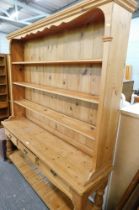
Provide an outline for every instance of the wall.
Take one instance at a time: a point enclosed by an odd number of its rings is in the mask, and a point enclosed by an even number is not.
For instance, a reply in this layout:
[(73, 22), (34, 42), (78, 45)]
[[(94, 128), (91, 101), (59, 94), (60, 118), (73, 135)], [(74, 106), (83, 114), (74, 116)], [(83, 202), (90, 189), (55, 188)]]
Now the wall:
[(6, 37), (7, 35), (8, 34), (0, 33), (0, 53), (8, 54), (9, 52), (9, 42)]
[(130, 33), (129, 42), (128, 46), (127, 59), (126, 63), (129, 64), (131, 64), (133, 69), (132, 79), (135, 81), (134, 88), (135, 89), (139, 89), (139, 18), (134, 18), (136, 19), (132, 19)]
[[(122, 115), (121, 117), (120, 126), (119, 130), (115, 156), (114, 167), (113, 173), (109, 181), (105, 210), (114, 210), (124, 192), (132, 179), (136, 172), (139, 167), (139, 154), (138, 150), (139, 140), (138, 135), (139, 137), (139, 129), (137, 129), (139, 125), (139, 119), (128, 116), (124, 116)], [(128, 46), (127, 57), (126, 64), (132, 65), (132, 78), (135, 82), (134, 85), (134, 89), (139, 89), (139, 18), (134, 18), (136, 19), (132, 19)]]
[(138, 117), (134, 117), (122, 114), (121, 116), (119, 133), (118, 136), (118, 142), (116, 152), (114, 168), (110, 183), (109, 184), (108, 201), (106, 207), (107, 210), (114, 210), (119, 202), (123, 194), (127, 188), (138, 169), (139, 167), (139, 137), (138, 139), (139, 133), (139, 128), (138, 130), (139, 122), (139, 115), (138, 113)]

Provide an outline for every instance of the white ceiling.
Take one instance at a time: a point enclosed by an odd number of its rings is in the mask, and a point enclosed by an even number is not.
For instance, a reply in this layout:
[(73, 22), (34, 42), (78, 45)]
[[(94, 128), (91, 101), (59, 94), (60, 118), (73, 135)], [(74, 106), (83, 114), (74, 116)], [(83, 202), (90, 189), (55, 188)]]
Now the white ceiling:
[(71, 5), (76, 3), (82, 0), (0, 0), (0, 32), (5, 33), (7, 34), (27, 25), (40, 19), (50, 15)]
[[(38, 20), (54, 13), (80, 1), (82, 0), (0, 0), (0, 32), (5, 33), (7, 34)], [(139, 10), (137, 10), (137, 11), (134, 15), (134, 17), (139, 17)], [(137, 0), (138, 2), (139, 4), (139, 0)]]

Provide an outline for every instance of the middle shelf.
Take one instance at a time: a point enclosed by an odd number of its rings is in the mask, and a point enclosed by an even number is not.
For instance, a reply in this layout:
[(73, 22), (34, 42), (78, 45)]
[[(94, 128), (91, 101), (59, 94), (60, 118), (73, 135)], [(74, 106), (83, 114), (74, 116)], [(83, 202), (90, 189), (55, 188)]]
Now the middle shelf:
[(77, 60), (57, 60), (41, 61), (20, 61), (12, 62), (13, 65), (43, 65), (41, 64), (46, 65), (50, 65), (55, 64), (53, 65), (60, 64), (66, 64), (70, 65), (68, 64), (74, 65), (89, 64), (89, 65), (92, 64), (102, 64), (102, 59), (91, 59), (89, 60), (85, 59), (87, 60), (83, 59), (79, 59)]
[(96, 95), (92, 95), (90, 94), (77, 91), (69, 90), (61, 89), (63, 88), (52, 87), (44, 85), (37, 84), (24, 82), (13, 82), (13, 84), (19, 86), (27, 88), (34, 89), (36, 90), (45, 92), (54, 94), (70, 98), (81, 100), (87, 102), (93, 103), (95, 104), (99, 104), (99, 97)]
[(93, 140), (95, 140), (96, 134), (96, 128), (92, 125), (81, 121), (70, 117), (63, 114), (55, 111), (51, 109), (45, 107), (41, 105), (35, 103), (31, 101), (24, 99), (18, 101), (14, 101), (14, 103), (19, 105), (29, 110), (45, 117), (48, 119), (60, 124), (61, 125), (74, 131), (77, 132), (82, 135)]

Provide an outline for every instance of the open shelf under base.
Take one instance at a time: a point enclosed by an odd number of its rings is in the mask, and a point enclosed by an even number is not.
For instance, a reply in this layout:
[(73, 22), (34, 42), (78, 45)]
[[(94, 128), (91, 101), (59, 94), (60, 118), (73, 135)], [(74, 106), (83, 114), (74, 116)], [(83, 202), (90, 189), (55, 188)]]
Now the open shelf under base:
[(16, 151), (11, 155), (10, 156), (11, 161), (13, 162), (20, 172), (29, 183), (35, 191), (47, 206), (52, 210), (72, 210), (73, 208), (71, 202), (64, 194), (48, 181), (48, 179), (43, 177), (41, 174), (37, 175), (37, 169), (32, 169), (34, 168), (33, 165), (27, 163), (25, 159), (23, 158), (21, 153), (20, 151)]

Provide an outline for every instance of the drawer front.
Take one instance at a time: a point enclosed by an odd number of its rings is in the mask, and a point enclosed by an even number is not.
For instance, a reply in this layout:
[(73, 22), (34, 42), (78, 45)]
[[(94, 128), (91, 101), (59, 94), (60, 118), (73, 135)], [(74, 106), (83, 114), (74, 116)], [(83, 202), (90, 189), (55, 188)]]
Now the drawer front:
[(11, 140), (13, 144), (17, 146), (17, 138), (6, 129), (5, 128), (5, 133), (7, 137)]
[(18, 145), (17, 146), (19, 150), (23, 153), (24, 157), (30, 160), (31, 161), (33, 162), (31, 163), (36, 163), (37, 159), (37, 157), (28, 149), (19, 141), (18, 140)]
[(50, 181), (51, 182), (63, 192), (71, 199), (72, 199), (71, 191), (69, 185), (60, 177), (58, 175), (55, 171), (48, 167), (48, 166), (38, 159), (37, 164), (38, 168), (43, 174), (44, 176), (45, 174), (46, 178), (47, 176)]
[(39, 158), (28, 149), (27, 149), (25, 145), (23, 145), (19, 140), (18, 142), (18, 146), (17, 146), (18, 148), (22, 153), (24, 157), (24, 158), (30, 160), (33, 164), (37, 165), (36, 166), (43, 175), (47, 177), (50, 181), (51, 182), (56, 186), (62, 191), (71, 199), (71, 195), (70, 188), (67, 183), (64, 182), (63, 179), (62, 179), (57, 175), (55, 171), (50, 168), (40, 160), (39, 159)]

